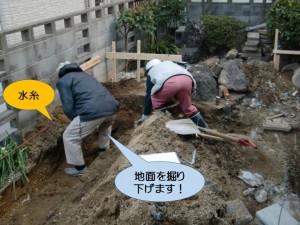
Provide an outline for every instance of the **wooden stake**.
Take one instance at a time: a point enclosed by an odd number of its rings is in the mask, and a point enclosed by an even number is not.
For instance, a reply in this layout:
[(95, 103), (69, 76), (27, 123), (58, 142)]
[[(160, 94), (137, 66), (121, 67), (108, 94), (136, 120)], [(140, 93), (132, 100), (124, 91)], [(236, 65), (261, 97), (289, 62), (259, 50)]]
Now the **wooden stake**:
[[(140, 82), (140, 73), (141, 61), (139, 58), (137, 61), (137, 82)], [(141, 42), (142, 41), (138, 40), (137, 45), (137, 54), (140, 54), (141, 52)]]
[[(117, 78), (116, 80), (117, 75), (117, 71), (116, 58), (113, 58), (112, 69), (112, 82), (116, 82)], [(115, 53), (116, 51), (116, 43), (114, 40), (112, 43), (112, 52)]]
[(278, 32), (279, 32), (277, 28), (275, 31), (275, 33), (274, 48), (275, 52), (273, 52), (274, 56), (273, 57), (274, 68), (277, 70), (279, 70), (280, 57), (277, 53), (276, 50), (277, 52), (278, 48)]
[(116, 60), (118, 59), (133, 60), (137, 60), (137, 81), (140, 82), (140, 64), (141, 60), (145, 60), (158, 59), (163, 60), (178, 61), (178, 62), (182, 61), (182, 55), (159, 54), (141, 53), (141, 44), (140, 40), (138, 40), (137, 47), (137, 53), (120, 52), (116, 52), (116, 46), (115, 42), (112, 42), (112, 52), (106, 52), (106, 59), (113, 59), (112, 72), (112, 76), (111, 80), (116, 82), (117, 67)]

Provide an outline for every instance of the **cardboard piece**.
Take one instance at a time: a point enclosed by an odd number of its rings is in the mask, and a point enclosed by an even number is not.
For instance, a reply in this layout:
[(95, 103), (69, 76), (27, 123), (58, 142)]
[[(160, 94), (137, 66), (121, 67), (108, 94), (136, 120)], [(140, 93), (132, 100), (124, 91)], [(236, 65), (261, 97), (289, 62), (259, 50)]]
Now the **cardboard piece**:
[(138, 155), (148, 162), (158, 161), (169, 162), (180, 163), (180, 161), (178, 157), (176, 152), (169, 152), (165, 153), (159, 153), (144, 155)]

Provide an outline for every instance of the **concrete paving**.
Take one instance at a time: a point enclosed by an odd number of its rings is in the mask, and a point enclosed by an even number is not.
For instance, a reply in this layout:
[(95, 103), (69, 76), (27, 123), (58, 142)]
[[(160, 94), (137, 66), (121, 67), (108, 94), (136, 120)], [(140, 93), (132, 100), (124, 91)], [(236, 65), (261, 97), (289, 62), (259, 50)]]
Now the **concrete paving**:
[(278, 204), (276, 203), (272, 205), (261, 210), (257, 212), (256, 213), (256, 217), (262, 224), (267, 225), (300, 225), (300, 223), (291, 216), (285, 209), (281, 208), (282, 207)]

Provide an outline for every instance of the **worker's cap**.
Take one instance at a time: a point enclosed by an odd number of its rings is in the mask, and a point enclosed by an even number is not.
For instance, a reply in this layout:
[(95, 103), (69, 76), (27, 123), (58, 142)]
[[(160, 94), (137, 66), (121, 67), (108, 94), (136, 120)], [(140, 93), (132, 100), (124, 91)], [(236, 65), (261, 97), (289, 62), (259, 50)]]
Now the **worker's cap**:
[(72, 64), (68, 61), (67, 61), (60, 63), (57, 68), (56, 71), (58, 74), (60, 70), (60, 69), (64, 67), (65, 65), (70, 64)]
[(162, 60), (157, 59), (153, 59), (149, 61), (146, 65), (145, 69), (148, 71), (149, 70), (154, 66), (162, 62), (160, 61)]

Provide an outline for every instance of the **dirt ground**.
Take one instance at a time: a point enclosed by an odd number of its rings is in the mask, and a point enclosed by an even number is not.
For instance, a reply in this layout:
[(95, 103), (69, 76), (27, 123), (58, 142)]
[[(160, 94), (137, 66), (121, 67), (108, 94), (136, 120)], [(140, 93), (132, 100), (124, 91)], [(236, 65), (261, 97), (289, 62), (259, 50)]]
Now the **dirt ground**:
[[(137, 200), (124, 195), (116, 188), (114, 181), (119, 172), (129, 166), (129, 162), (120, 152), (113, 143), (103, 159), (97, 158), (97, 130), (85, 138), (82, 145), (88, 170), (87, 174), (81, 177), (70, 177), (65, 175), (63, 171), (66, 166), (61, 134), (70, 121), (63, 115), (60, 105), (51, 113), (55, 119), (51, 122), (42, 117), (38, 120), (35, 130), (24, 136), (24, 144), (30, 147), (29, 182), (18, 181), (15, 196), (11, 187), (6, 188), (1, 194), (0, 205), (0, 224), (15, 225), (42, 225), (58, 224), (62, 225), (77, 224), (106, 224), (111, 225), (115, 224), (150, 225), (154, 224), (175, 225), (200, 225), (239, 224), (239, 219), (225, 214), (226, 203), (237, 199), (242, 200), (254, 219), (248, 224), (254, 224), (255, 212), (273, 203), (271, 195), (265, 203), (258, 203), (253, 195), (244, 196), (243, 191), (250, 187), (237, 177), (241, 169), (261, 174), (269, 186), (286, 187), (279, 195), (290, 193), (300, 194), (300, 154), (298, 150), (297, 138), (299, 134), (298, 119), (299, 113), (299, 94), (287, 98), (282, 94), (294, 91), (291, 81), (291, 72), (277, 73), (270, 64), (262, 66), (252, 65), (244, 68), (251, 85), (250, 93), (245, 93), (243, 98), (236, 99), (236, 108), (239, 112), (234, 118), (227, 115), (224, 109), (219, 109), (206, 102), (195, 102), (207, 121), (211, 129), (215, 129), (223, 133), (233, 133), (250, 137), (251, 131), (255, 131), (262, 137), (253, 141), (257, 144), (257, 150), (232, 142), (223, 142), (205, 139), (192, 135), (180, 136), (166, 128), (165, 123), (171, 119), (183, 118), (178, 108), (174, 108), (165, 114), (156, 111), (143, 125), (136, 127), (134, 122), (142, 116), (145, 82), (138, 83), (133, 79), (115, 83), (105, 83), (106, 86), (120, 102), (121, 108), (113, 128), (112, 136), (124, 145), (127, 146), (138, 154), (145, 154), (175, 151), (183, 164), (196, 169), (205, 177), (206, 185), (200, 192), (184, 200), (156, 203)], [(278, 114), (277, 108), (289, 115), (285, 118), (294, 125), (291, 132), (265, 131), (261, 128), (264, 118)], [(259, 100), (262, 106), (250, 106), (253, 98)], [(195, 164), (191, 163), (193, 149), (197, 149)], [(158, 211), (163, 215), (161, 222), (154, 218)], [(275, 85), (270, 88), (270, 83)], [(288, 179), (284, 178), (288, 173)]]

